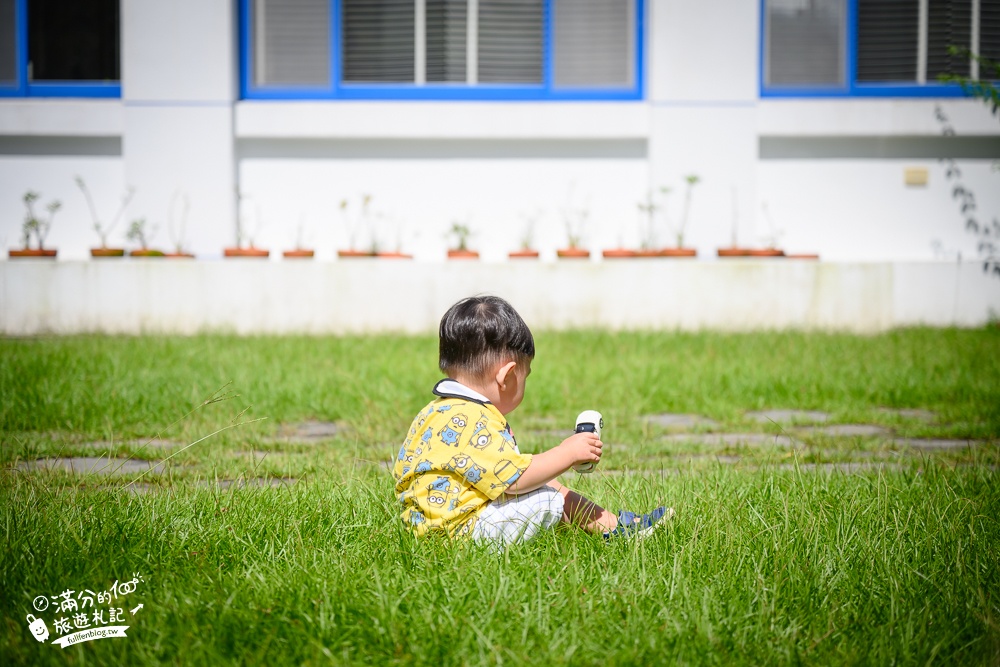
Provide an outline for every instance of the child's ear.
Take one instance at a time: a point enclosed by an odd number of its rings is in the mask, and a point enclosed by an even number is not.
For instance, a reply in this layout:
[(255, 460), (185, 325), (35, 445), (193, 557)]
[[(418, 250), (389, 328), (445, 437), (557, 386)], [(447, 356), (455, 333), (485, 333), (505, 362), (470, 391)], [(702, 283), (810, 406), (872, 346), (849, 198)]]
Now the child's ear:
[(500, 366), (497, 371), (495, 378), (497, 383), (501, 389), (505, 389), (505, 384), (509, 373), (511, 373), (516, 366), (516, 362), (511, 361)]

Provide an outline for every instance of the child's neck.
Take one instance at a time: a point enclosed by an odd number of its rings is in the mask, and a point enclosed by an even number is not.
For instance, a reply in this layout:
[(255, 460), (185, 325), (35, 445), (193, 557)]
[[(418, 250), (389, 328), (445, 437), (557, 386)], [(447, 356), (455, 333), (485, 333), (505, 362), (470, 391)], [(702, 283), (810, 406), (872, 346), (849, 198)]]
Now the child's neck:
[(492, 404), (496, 405), (499, 398), (499, 388), (495, 382), (487, 382), (463, 375), (448, 376), (448, 377), (464, 386), (485, 396)]

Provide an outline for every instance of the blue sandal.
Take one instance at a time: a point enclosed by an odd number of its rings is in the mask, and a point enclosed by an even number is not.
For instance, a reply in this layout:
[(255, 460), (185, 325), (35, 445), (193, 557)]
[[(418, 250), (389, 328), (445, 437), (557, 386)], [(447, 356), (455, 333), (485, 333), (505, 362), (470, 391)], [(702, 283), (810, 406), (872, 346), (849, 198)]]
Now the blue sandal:
[(649, 513), (641, 515), (625, 510), (618, 511), (618, 525), (614, 530), (604, 533), (604, 537), (607, 541), (614, 538), (630, 538), (641, 539), (650, 535), (660, 526), (666, 523), (662, 520), (672, 518), (675, 513), (673, 509), (661, 506)]

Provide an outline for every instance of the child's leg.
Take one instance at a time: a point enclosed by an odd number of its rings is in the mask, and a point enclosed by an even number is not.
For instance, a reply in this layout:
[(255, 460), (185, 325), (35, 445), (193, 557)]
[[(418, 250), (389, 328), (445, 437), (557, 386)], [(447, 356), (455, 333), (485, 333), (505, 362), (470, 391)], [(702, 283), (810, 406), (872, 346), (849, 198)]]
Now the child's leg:
[(591, 533), (603, 534), (614, 530), (618, 525), (618, 519), (616, 515), (583, 496), (564, 486), (556, 480), (552, 480), (546, 485), (556, 490), (563, 496), (563, 521), (579, 527)]

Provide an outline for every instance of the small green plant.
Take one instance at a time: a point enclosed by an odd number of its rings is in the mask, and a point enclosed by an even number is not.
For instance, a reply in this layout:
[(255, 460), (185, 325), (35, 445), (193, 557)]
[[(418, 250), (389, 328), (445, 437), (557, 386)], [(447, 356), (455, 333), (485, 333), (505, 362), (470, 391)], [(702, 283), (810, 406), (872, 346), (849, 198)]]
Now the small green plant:
[(189, 209), (189, 201), (186, 195), (175, 191), (171, 199), (168, 211), (168, 231), (175, 254), (184, 254), (184, 240), (187, 216)]
[(135, 191), (133, 187), (128, 187), (122, 198), (121, 205), (109, 224), (105, 225), (100, 218), (88, 187), (82, 177), (76, 175), (75, 180), (77, 185), (83, 193), (87, 202), (92, 218), (92, 224), (100, 239), (101, 248), (108, 248), (107, 244), (108, 238), (121, 219), (128, 204), (134, 196)]
[(570, 207), (563, 210), (563, 216), (567, 234), (567, 240), (570, 248), (579, 248), (583, 242), (589, 216), (589, 209), (584, 206), (579, 208), (574, 208)]
[(465, 223), (454, 221), (448, 233), (455, 240), (456, 246), (453, 250), (464, 251), (468, 251), (468, 241), (472, 234), (470, 227)]
[(56, 212), (61, 208), (61, 203), (55, 199), (45, 206), (45, 210), (49, 212), (48, 218), (43, 218), (34, 211), (34, 203), (40, 198), (39, 194), (33, 191), (29, 191), (22, 197), (27, 210), (22, 227), (22, 240), (25, 250), (29, 249), (32, 237), (36, 239), (38, 250), (44, 250), (45, 239), (49, 231)]
[[(654, 249), (656, 242), (655, 217), (657, 211), (662, 207), (656, 203), (651, 192), (647, 192), (645, 200), (636, 203), (640, 214), (640, 248), (643, 250), (650, 250)], [(669, 188), (661, 188), (661, 192), (665, 194), (669, 192)]]
[(156, 233), (156, 227), (149, 228), (146, 218), (137, 218), (131, 222), (126, 233), (127, 240), (138, 244), (142, 250), (148, 250), (148, 245), (149, 237)]
[(989, 106), (992, 114), (1000, 117), (1000, 89), (996, 86), (995, 81), (1000, 80), (1000, 62), (973, 53), (968, 48), (951, 45), (947, 48), (949, 55), (974, 63), (978, 69), (978, 76), (974, 78), (952, 74), (938, 74), (938, 80), (945, 83), (958, 83), (966, 93), (973, 97), (981, 100)]
[(264, 225), (264, 220), (261, 208), (258, 204), (254, 206), (255, 214), (254, 219), (255, 223), (252, 227), (247, 224), (246, 217), (243, 213), (244, 207), (243, 202), (251, 198), (242, 192), (237, 188), (236, 192), (237, 202), (237, 213), (236, 220), (237, 224), (236, 235), (236, 248), (244, 248), (255, 249), (255, 241), (261, 229)]
[(574, 203), (575, 181), (570, 187), (567, 199), (567, 205), (562, 209), (561, 213), (566, 230), (568, 244), (570, 249), (578, 249), (583, 243), (590, 213), (589, 206), (585, 203), (577, 207)]
[(784, 230), (777, 228), (774, 224), (773, 219), (769, 212), (767, 202), (761, 203), (762, 214), (768, 226), (768, 231), (760, 237), (766, 248), (771, 249), (776, 249), (780, 239), (784, 234)]
[(686, 183), (684, 204), (681, 218), (678, 226), (675, 231), (677, 247), (683, 247), (687, 227), (689, 220), (690, 209), (693, 189), (700, 181), (700, 177), (694, 174), (688, 174), (684, 179)]
[[(348, 249), (355, 252), (359, 250), (361, 231), (370, 230), (371, 222), (371, 203), (374, 196), (362, 193), (357, 215), (351, 216), (351, 207), (348, 199), (342, 199), (339, 204), (339, 210), (348, 238)], [(376, 244), (373, 238), (372, 245)]]
[(534, 236), (537, 223), (541, 216), (541, 211), (536, 209), (528, 212), (521, 212), (520, 217), (524, 222), (519, 242), (520, 250), (533, 250)]

